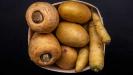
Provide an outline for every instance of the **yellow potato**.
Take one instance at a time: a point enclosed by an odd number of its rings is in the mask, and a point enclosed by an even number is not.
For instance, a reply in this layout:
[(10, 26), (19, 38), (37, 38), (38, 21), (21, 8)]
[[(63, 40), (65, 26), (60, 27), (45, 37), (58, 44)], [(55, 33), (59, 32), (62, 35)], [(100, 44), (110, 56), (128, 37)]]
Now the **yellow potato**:
[(103, 42), (107, 44), (110, 43), (111, 39), (111, 38), (104, 26), (100, 19), (100, 18), (97, 13), (93, 11), (92, 14), (92, 18), (94, 22), (96, 30), (102, 41)]
[(97, 34), (96, 29), (95, 31), (95, 27), (93, 23), (94, 22), (91, 22), (88, 29), (89, 29), (90, 41), (90, 46), (89, 59), (89, 65), (91, 69), (92, 70), (96, 72), (97, 72), (103, 69), (104, 65), (104, 51), (103, 44), (101, 40)]
[(61, 46), (62, 48), (62, 53), (60, 59), (56, 61), (56, 65), (60, 67), (62, 69), (64, 69), (69, 70), (74, 68), (76, 63), (77, 57), (77, 52), (74, 48), (67, 46)]
[(63, 2), (63, 3), (59, 5), (58, 10), (60, 15), (63, 19), (67, 21), (76, 23), (83, 24), (87, 22), (91, 19), (91, 12), (90, 8), (85, 5), (85, 4), (75, 1), (65, 1), (67, 2)]
[(87, 64), (89, 60), (89, 47), (87, 46), (82, 48), (81, 48), (79, 52), (76, 64), (76, 69), (75, 70), (76, 72), (80, 72), (84, 69)]

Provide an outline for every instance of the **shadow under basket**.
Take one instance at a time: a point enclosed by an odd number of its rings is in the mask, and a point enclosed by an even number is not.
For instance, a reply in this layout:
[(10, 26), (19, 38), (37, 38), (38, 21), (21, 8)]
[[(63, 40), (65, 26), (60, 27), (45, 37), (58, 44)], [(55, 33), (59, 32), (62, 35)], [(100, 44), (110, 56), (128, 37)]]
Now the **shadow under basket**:
[[(76, 73), (75, 70), (76, 69), (66, 70), (62, 69), (57, 66), (53, 65), (50, 66), (42, 67), (41, 68), (52, 71), (64, 73)], [(82, 3), (86, 5), (92, 9), (96, 11), (99, 16), (102, 23), (103, 23), (103, 20), (100, 13), (98, 8), (95, 6), (89, 3), (82, 1), (76, 1)], [(34, 32), (29, 28), (28, 31), (28, 45)], [(52, 5), (56, 7), (56, 8), (62, 3), (67, 1), (63, 1), (61, 2), (53, 3)], [(89, 65), (85, 67), (82, 71), (82, 72), (85, 71), (90, 70), (90, 69)], [(104, 53), (105, 51), (105, 43), (104, 45)]]

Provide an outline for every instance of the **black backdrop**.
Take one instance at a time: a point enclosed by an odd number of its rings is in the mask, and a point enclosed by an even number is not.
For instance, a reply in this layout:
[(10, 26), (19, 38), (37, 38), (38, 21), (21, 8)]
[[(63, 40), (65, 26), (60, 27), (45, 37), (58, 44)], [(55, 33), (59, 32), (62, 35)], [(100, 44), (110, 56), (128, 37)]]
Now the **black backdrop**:
[[(0, 0), (0, 75), (9, 74), (27, 74), (38, 75), (57, 74), (62, 74), (50, 71), (45, 70), (40, 68), (34, 64), (29, 60), (27, 49), (27, 30), (28, 28), (26, 24), (25, 17), (25, 13), (28, 6), (32, 3), (36, 1), (46, 1), (52, 3), (62, 1), (60, 0)], [(100, 10), (104, 20), (105, 26), (110, 34), (112, 38), (112, 41), (110, 45), (106, 47), (105, 66), (105, 67), (101, 72), (97, 73), (91, 72), (93, 71), (87, 71), (79, 74), (101, 75), (105, 74), (106, 75), (118, 73), (128, 73), (132, 72), (133, 62), (133, 18), (132, 20), (133, 14), (133, 1), (131, 0), (85, 0), (83, 1), (89, 2), (97, 6)]]

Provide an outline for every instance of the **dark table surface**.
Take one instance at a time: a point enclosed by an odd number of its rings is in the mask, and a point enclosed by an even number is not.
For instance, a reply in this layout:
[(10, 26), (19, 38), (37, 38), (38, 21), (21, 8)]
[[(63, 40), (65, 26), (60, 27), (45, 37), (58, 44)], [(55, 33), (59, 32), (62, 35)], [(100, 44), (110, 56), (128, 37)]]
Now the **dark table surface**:
[[(0, 0), (0, 69), (1, 75), (3, 74), (7, 75), (8, 73), (11, 74), (23, 74), (38, 75), (57, 74), (62, 74), (60, 73), (59, 73), (48, 71), (38, 67), (34, 63), (30, 61), (28, 54), (27, 47), (27, 32), (28, 28), (25, 19), (25, 13), (28, 6), (32, 3), (36, 1), (46, 1), (52, 3), (62, 1), (60, 0)], [(101, 72), (97, 73), (91, 72), (93, 71), (87, 71), (79, 74), (97, 75), (101, 75), (105, 74), (106, 75), (118, 73), (128, 73), (133, 72), (132, 70), (133, 64), (133, 19), (133, 1), (131, 0), (85, 0), (83, 1), (89, 2), (97, 6), (100, 10), (104, 20), (105, 26), (110, 34), (112, 38), (112, 41), (110, 45), (106, 47), (105, 63), (105, 67), (104, 68)]]

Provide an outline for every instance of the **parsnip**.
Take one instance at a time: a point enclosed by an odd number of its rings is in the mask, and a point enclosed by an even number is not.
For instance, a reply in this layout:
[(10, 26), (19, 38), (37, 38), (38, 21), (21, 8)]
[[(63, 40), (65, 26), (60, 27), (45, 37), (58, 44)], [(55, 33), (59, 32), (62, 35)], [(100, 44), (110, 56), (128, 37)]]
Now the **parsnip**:
[(104, 49), (103, 51), (104, 47), (103, 49), (103, 44), (101, 40), (97, 34), (96, 29), (95, 31), (95, 27), (93, 23), (94, 22), (91, 22), (88, 29), (89, 29), (90, 41), (90, 46), (89, 59), (89, 65), (92, 70), (96, 72), (97, 72), (103, 69), (104, 65)]
[(92, 14), (92, 18), (94, 22), (96, 30), (102, 41), (103, 42), (107, 44), (110, 43), (111, 39), (111, 38), (104, 26), (100, 19), (99, 15), (95, 12), (93, 10)]
[(79, 52), (76, 64), (76, 69), (75, 70), (76, 72), (80, 72), (84, 69), (87, 64), (89, 60), (89, 47), (87, 46), (82, 48), (81, 48)]

